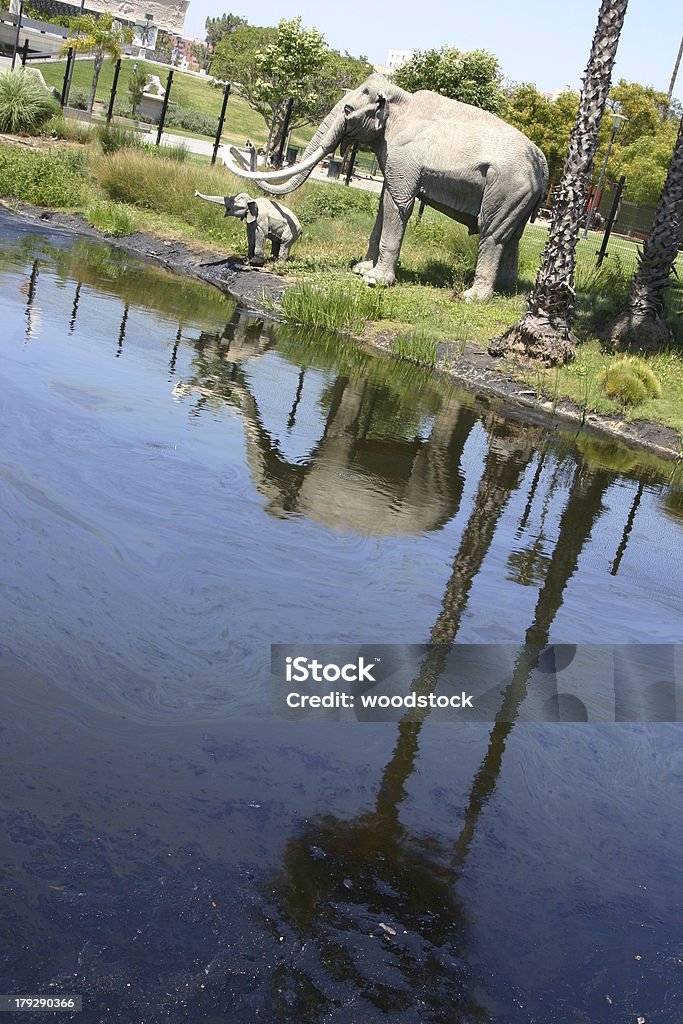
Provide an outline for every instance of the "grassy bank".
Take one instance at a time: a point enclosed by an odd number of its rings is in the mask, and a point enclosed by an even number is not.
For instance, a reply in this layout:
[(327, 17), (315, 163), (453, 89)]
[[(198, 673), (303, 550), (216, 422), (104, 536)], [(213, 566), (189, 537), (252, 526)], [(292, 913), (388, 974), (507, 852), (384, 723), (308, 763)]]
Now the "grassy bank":
[[(407, 230), (396, 287), (372, 291), (350, 272), (350, 265), (364, 254), (379, 200), (374, 194), (338, 185), (309, 182), (286, 199), (304, 224), (304, 233), (285, 272), (295, 280), (284, 300), (284, 313), (294, 322), (342, 330), (361, 337), (390, 339), (398, 356), (433, 365), (442, 342), (455, 342), (454, 352), (468, 340), (484, 344), (518, 319), (526, 304), (526, 294), (533, 283), (546, 234), (543, 225), (531, 225), (522, 241), (518, 290), (485, 303), (465, 304), (458, 297), (472, 280), (476, 258), (476, 239), (468, 236), (464, 228), (429, 210), (420, 222), (413, 216)], [(117, 236), (144, 229), (169, 237), (201, 242), (225, 253), (246, 254), (245, 226), (232, 218), (223, 218), (220, 208), (192, 198), (195, 189), (214, 195), (242, 191), (243, 183), (220, 168), (173, 160), (144, 148), (124, 148), (106, 155), (95, 139), (84, 145), (39, 141), (35, 146), (0, 144), (0, 194), (47, 206), (82, 211), (96, 227)], [(521, 373), (529, 391), (551, 401), (569, 396), (588, 411), (621, 413), (625, 419), (653, 419), (683, 432), (683, 334), (680, 317), (672, 313), (683, 301), (681, 286), (670, 289), (671, 322), (677, 333), (675, 348), (647, 360), (661, 386), (661, 396), (648, 398), (633, 408), (608, 397), (599, 377), (617, 358), (599, 344), (599, 331), (626, 300), (629, 278), (618, 261), (595, 273), (595, 240), (590, 238), (577, 249), (577, 332), (583, 341), (576, 362), (559, 370), (529, 369)]]

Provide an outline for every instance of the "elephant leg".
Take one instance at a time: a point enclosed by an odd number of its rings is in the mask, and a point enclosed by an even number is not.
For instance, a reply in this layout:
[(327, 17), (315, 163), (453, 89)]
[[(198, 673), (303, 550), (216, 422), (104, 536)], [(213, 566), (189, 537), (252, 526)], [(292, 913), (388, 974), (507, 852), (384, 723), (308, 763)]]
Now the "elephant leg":
[(404, 207), (398, 207), (389, 191), (385, 188), (382, 199), (382, 228), (379, 243), (379, 253), (378, 258), (374, 266), (363, 274), (363, 279), (370, 285), (379, 284), (389, 286), (395, 283), (395, 272), (407, 224), (413, 210), (414, 198)]
[(279, 244), (279, 254), (278, 258), (280, 262), (286, 262), (289, 258), (291, 246), (294, 240), (290, 239), (288, 240), (282, 240)]
[(280, 259), (281, 241), (278, 237), (273, 237), (271, 240), (271, 255), (274, 260)]
[(353, 272), (358, 274), (363, 275), (370, 271), (374, 266), (379, 258), (379, 249), (383, 226), (383, 217), (384, 199), (387, 185), (383, 185), (381, 194), (378, 214), (369, 241), (367, 253), (363, 260), (353, 266)]
[[(249, 251), (248, 261), (251, 265), (259, 267), (265, 265), (265, 246), (267, 238), (267, 231), (257, 222), (248, 225)], [(254, 230), (252, 235), (249, 229)]]
[(462, 297), (465, 302), (478, 301), (485, 301), (491, 298), (498, 277), (498, 273), (504, 250), (504, 243), (495, 241), (493, 237), (480, 235), (476, 268), (474, 280), (472, 286), (463, 293)]
[(496, 291), (514, 290), (517, 284), (518, 270), (519, 238), (515, 238), (508, 241), (504, 244), (503, 251), (494, 287)]

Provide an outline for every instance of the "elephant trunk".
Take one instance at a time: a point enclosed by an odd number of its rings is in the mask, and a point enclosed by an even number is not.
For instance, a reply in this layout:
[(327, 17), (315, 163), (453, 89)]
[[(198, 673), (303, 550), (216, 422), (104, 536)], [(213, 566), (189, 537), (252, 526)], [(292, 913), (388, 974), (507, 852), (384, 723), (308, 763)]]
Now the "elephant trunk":
[[(326, 154), (333, 153), (343, 137), (345, 128), (343, 106), (340, 102), (321, 123), (308, 144), (300, 162), (287, 170), (274, 172), (271, 176), (267, 173), (262, 176), (246, 172), (229, 158), (225, 161), (231, 171), (241, 177), (249, 177), (264, 191), (274, 195), (288, 194), (298, 188), (308, 177), (314, 168)], [(273, 179), (281, 182), (284, 176), (287, 180), (282, 184), (273, 184)]]

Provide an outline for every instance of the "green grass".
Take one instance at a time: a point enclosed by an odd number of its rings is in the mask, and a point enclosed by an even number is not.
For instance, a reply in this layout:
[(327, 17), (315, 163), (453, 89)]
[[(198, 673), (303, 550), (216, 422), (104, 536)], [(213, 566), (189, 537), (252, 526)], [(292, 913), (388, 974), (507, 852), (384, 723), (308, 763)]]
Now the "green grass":
[(40, 206), (60, 208), (78, 208), (82, 203), (87, 192), (85, 174), (86, 160), (81, 150), (55, 148), (42, 152), (11, 145), (2, 145), (0, 149), (0, 195), (28, 201)]
[(137, 222), (132, 211), (121, 204), (103, 201), (93, 203), (87, 207), (85, 215), (90, 224), (106, 234), (116, 237), (122, 237), (134, 233), (137, 229)]
[[(194, 110), (213, 119), (217, 128), (223, 93), (222, 87), (218, 89), (208, 81), (180, 71), (176, 68), (169, 101), (176, 106)], [(242, 143), (249, 137), (256, 145), (265, 143), (267, 136), (266, 126), (260, 115), (250, 107), (246, 102), (233, 91), (229, 100), (223, 136), (226, 141)], [(77, 92), (89, 93), (92, 82), (93, 60), (77, 60), (74, 67), (70, 94)], [(113, 81), (114, 64), (106, 59), (100, 74), (96, 95), (96, 101), (108, 103)], [(47, 85), (61, 90), (65, 67), (64, 61), (46, 63), (41, 69)], [(128, 87), (133, 70), (133, 60), (123, 60), (117, 88), (117, 100), (128, 101)], [(155, 75), (165, 84), (168, 72), (166, 68), (144, 61), (138, 61), (139, 66), (148, 74)], [(294, 134), (294, 144), (304, 145), (314, 132), (311, 126)]]
[(287, 290), (283, 295), (282, 306), (285, 316), (291, 321), (316, 328), (357, 334), (363, 331), (367, 323), (381, 318), (384, 293), (382, 289), (369, 289), (359, 280), (331, 281), (324, 283), (302, 282)]
[(433, 331), (423, 326), (419, 326), (410, 332), (398, 334), (394, 340), (392, 351), (397, 357), (407, 359), (416, 363), (432, 367), (436, 366), (438, 345), (442, 338), (434, 335)]

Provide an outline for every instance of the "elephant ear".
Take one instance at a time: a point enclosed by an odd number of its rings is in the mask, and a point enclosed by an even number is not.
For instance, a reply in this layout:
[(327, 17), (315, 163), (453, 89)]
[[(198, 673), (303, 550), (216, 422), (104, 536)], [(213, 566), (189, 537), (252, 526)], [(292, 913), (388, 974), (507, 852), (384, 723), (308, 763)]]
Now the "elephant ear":
[(258, 216), (258, 209), (256, 201), (252, 200), (247, 204), (248, 210), (246, 217), (247, 223), (252, 223), (256, 221)]

